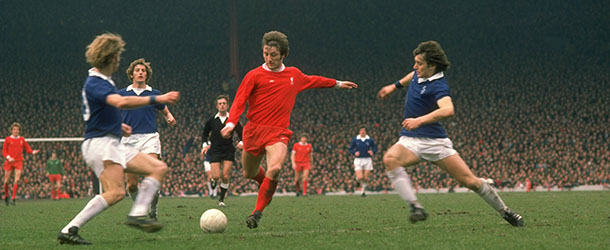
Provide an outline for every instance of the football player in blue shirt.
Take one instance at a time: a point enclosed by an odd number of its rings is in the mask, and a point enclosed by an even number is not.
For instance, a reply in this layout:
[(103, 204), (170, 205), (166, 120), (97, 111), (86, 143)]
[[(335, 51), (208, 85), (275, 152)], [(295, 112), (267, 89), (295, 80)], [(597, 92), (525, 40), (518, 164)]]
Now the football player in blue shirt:
[(462, 185), (477, 193), (507, 221), (512, 225), (520, 227), (524, 225), (522, 216), (509, 209), (491, 186), (477, 177), (473, 173), (460, 156), (453, 148), (452, 143), (439, 121), (452, 117), (455, 113), (447, 81), (444, 76), (444, 72), (450, 64), (440, 44), (435, 41), (421, 42), (413, 52), (415, 63), (413, 67), (414, 71), (409, 73), (401, 79), (384, 87), (379, 91), (378, 96), (383, 99), (397, 89), (408, 86), (404, 108), (402, 127), (399, 141), (386, 152), (383, 159), (387, 175), (402, 199), (406, 201), (411, 207), (410, 222), (424, 221), (428, 215), (417, 200), (409, 177), (404, 168), (417, 164), (422, 160), (431, 162), (447, 172), (452, 176)]
[(118, 68), (121, 54), (124, 49), (125, 43), (118, 34), (106, 33), (96, 37), (92, 43), (87, 46), (86, 57), (88, 62), (92, 67), (82, 89), (82, 107), (83, 117), (86, 123), (85, 132), (85, 139), (82, 145), (83, 158), (87, 165), (98, 177), (103, 188), (103, 193), (92, 198), (84, 208), (59, 232), (57, 238), (61, 244), (91, 245), (77, 233), (86, 223), (109, 207), (119, 202), (125, 197), (124, 180), (124, 171), (147, 176), (142, 182), (139, 194), (127, 218), (127, 225), (149, 232), (155, 232), (161, 229), (162, 225), (148, 217), (147, 212), (154, 195), (158, 190), (168, 170), (167, 164), (153, 157), (121, 144), (120, 137), (131, 133), (131, 127), (121, 122), (120, 109), (131, 109), (159, 103), (166, 104), (175, 104), (179, 98), (179, 93), (174, 91), (161, 95), (144, 97), (119, 95), (111, 76)]
[(361, 127), (359, 131), (359, 135), (353, 138), (349, 148), (350, 153), (355, 156), (354, 161), (354, 169), (356, 178), (362, 189), (361, 194), (362, 197), (366, 197), (365, 191), (369, 180), (370, 174), (373, 169), (373, 161), (372, 159), (373, 155), (377, 153), (377, 146), (374, 141), (367, 133), (365, 127)]
[[(158, 159), (161, 154), (161, 144), (156, 122), (156, 110), (159, 110), (169, 125), (176, 126), (176, 120), (165, 104), (155, 104), (133, 109), (121, 111), (122, 121), (133, 129), (130, 136), (121, 138), (121, 143), (127, 146), (133, 147), (142, 153), (148, 154)], [(142, 58), (132, 61), (125, 73), (133, 83), (126, 88), (119, 90), (119, 94), (123, 96), (144, 96), (161, 95), (160, 91), (151, 87), (147, 84), (150, 80), (153, 72), (149, 62)], [(135, 201), (138, 191), (138, 184), (139, 178), (137, 174), (125, 173), (127, 181), (127, 190), (131, 198)], [(154, 197), (149, 209), (149, 216), (156, 220), (158, 212), (158, 200), (159, 194), (157, 193)]]

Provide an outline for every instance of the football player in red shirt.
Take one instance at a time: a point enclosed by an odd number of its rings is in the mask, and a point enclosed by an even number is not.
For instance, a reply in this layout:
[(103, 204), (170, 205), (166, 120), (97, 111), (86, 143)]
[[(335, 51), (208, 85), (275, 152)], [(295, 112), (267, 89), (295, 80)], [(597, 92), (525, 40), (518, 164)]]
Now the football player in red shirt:
[(302, 195), (307, 197), (308, 177), (309, 173), (313, 160), (312, 154), (313, 150), (312, 145), (308, 141), (306, 134), (302, 134), (298, 142), (293, 145), (291, 156), (291, 160), (295, 175), (294, 179), (295, 183), (296, 195), (300, 196), (301, 194), (299, 182), (302, 184)]
[[(357, 88), (357, 84), (349, 81), (341, 81), (319, 76), (305, 75), (297, 67), (285, 67), (283, 62), (289, 51), (288, 39), (282, 32), (272, 31), (264, 34), (262, 41), (262, 50), (265, 63), (247, 73), (242, 82), (237, 92), (225, 126), (221, 131), (222, 137), (229, 137), (245, 108), (247, 101), (249, 108), (246, 117), (248, 121), (243, 130), (243, 145), (242, 158), (244, 177), (256, 180), (260, 185), (255, 209), (246, 221), (248, 228), (257, 228), (259, 223), (263, 210), (269, 203), (276, 189), (280, 172), (288, 150), (288, 143), (293, 132), (288, 130), (290, 114), (294, 105), (298, 93), (307, 89), (318, 88), (329, 88), (334, 87), (344, 89)], [(264, 155), (267, 160), (267, 172), (259, 165)]]
[(20, 136), (21, 125), (18, 123), (13, 123), (10, 128), (11, 134), (10, 136), (6, 137), (3, 146), (3, 156), (5, 159), (3, 167), (5, 172), (3, 182), (4, 192), (5, 196), (4, 199), (7, 206), (9, 205), (9, 185), (8, 183), (12, 173), (14, 172), (14, 181), (11, 199), (12, 205), (15, 205), (15, 199), (18, 189), (18, 185), (23, 169), (23, 159), (24, 161), (23, 153), (24, 149), (28, 154), (37, 154), (40, 150), (32, 150), (29, 145), (22, 136)]

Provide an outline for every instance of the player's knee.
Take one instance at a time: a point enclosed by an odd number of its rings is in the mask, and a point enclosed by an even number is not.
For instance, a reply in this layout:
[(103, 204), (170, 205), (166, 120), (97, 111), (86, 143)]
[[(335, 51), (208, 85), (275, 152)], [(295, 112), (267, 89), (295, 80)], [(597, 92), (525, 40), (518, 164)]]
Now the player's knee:
[(124, 189), (114, 189), (116, 190), (112, 190), (105, 193), (107, 194), (106, 196), (110, 199), (106, 202), (110, 205), (116, 204), (124, 198), (126, 194)]
[(281, 166), (277, 165), (279, 166), (270, 166), (267, 170), (267, 175), (271, 176), (275, 178), (275, 177), (279, 176), (279, 174), (281, 170)]
[(243, 176), (248, 179), (254, 179), (258, 173), (257, 171), (259, 170), (255, 171), (257, 172), (253, 171), (247, 171), (244, 167), (243, 172)]
[(165, 176), (169, 169), (166, 163), (162, 161), (158, 161), (160, 162), (156, 164), (155, 168), (155, 172), (160, 175)]
[(401, 165), (398, 162), (398, 156), (397, 158), (394, 154), (388, 153), (386, 153), (383, 157), (383, 163), (387, 170), (392, 170)]
[(481, 184), (479, 179), (474, 177), (467, 177), (469, 178), (464, 178), (464, 179), (460, 181), (460, 184), (465, 187), (471, 190), (475, 191), (479, 189)]

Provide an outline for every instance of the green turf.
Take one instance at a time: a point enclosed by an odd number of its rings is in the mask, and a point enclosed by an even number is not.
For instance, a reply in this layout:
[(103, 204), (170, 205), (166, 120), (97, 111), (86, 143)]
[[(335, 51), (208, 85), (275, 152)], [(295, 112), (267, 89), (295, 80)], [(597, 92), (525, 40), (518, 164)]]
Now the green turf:
[[(228, 207), (222, 209), (228, 217), (228, 228), (223, 234), (205, 234), (199, 228), (199, 217), (204, 210), (216, 207), (216, 201), (206, 198), (161, 198), (160, 203), (160, 221), (166, 225), (161, 232), (151, 234), (138, 231), (123, 224), (132, 203), (130, 199), (126, 199), (95, 218), (81, 230), (81, 236), (95, 244), (86, 249), (400, 249), (610, 249), (610, 192), (546, 192), (542, 193), (501, 193), (507, 204), (524, 216), (526, 226), (522, 228), (512, 227), (476, 195), (472, 193), (430, 194), (418, 195), (430, 215), (427, 221), (412, 225), (408, 221), (409, 210), (397, 195), (341, 196), (277, 197), (265, 211), (259, 229), (250, 230), (245, 225), (245, 218), (254, 207), (256, 197), (230, 197), (226, 200)], [(55, 238), (58, 231), (75, 215), (81, 210), (88, 200), (73, 199), (58, 201), (43, 200), (18, 202), (16, 207), (0, 205), (0, 249), (64, 249), (73, 247), (59, 245)]]

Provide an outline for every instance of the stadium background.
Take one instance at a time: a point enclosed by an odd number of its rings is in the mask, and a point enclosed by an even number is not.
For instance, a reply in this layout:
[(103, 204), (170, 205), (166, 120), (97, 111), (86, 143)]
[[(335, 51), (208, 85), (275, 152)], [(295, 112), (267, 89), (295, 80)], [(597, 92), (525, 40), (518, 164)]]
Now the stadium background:
[[(607, 184), (610, 177), (609, 74), (610, 59), (609, 6), (602, 1), (559, 2), (550, 0), (497, 2), (477, 0), (467, 4), (444, 0), (431, 3), (416, 1), (237, 1), (239, 74), (234, 80), (229, 71), (229, 14), (227, 1), (111, 1), (1, 1), (0, 7), (0, 127), (7, 137), (11, 122), (23, 123), (22, 135), (27, 138), (50, 137), (81, 137), (84, 126), (80, 110), (80, 92), (88, 67), (84, 57), (85, 46), (98, 34), (107, 31), (120, 33), (127, 43), (121, 66), (113, 78), (120, 89), (130, 84), (123, 72), (132, 60), (143, 57), (152, 62), (154, 73), (150, 85), (163, 91), (178, 90), (183, 95), (180, 103), (170, 107), (179, 124), (171, 128), (159, 121), (165, 160), (172, 169), (163, 188), (164, 195), (201, 194), (205, 192), (203, 165), (199, 155), (204, 121), (215, 113), (214, 96), (227, 92), (232, 98), (242, 75), (262, 63), (260, 42), (263, 32), (280, 30), (289, 37), (292, 52), (285, 61), (286, 66), (298, 66), (304, 73), (355, 81), (361, 86), (354, 91), (313, 90), (302, 93), (297, 100), (291, 119), (291, 129), (297, 134), (303, 132), (311, 134), (316, 158), (309, 186), (318, 192), (353, 191), (355, 183), (352, 173), (352, 158), (346, 151), (351, 138), (357, 134), (358, 126), (366, 126), (381, 149), (374, 159), (375, 172), (370, 187), (378, 191), (392, 189), (383, 172), (381, 155), (397, 140), (404, 98), (404, 91), (383, 102), (374, 98), (379, 88), (404, 76), (412, 67), (412, 50), (421, 41), (436, 40), (441, 43), (453, 65), (447, 74), (457, 115), (443, 123), (458, 150), (477, 175), (494, 178), (500, 186), (511, 187), (529, 180), (535, 185), (561, 187)], [(23, 198), (43, 198), (49, 196), (44, 168), (51, 151), (58, 151), (66, 167), (65, 191), (73, 197), (90, 196), (90, 174), (80, 156), (80, 142), (31, 143), (32, 147), (42, 149), (41, 154), (26, 157), (23, 185), (18, 194)], [(441, 188), (456, 185), (451, 179), (430, 164), (421, 164), (409, 171), (419, 188)], [(256, 190), (255, 182), (244, 180), (237, 168), (230, 190), (237, 194)], [(287, 162), (278, 191), (283, 192), (292, 190), (292, 170)]]

